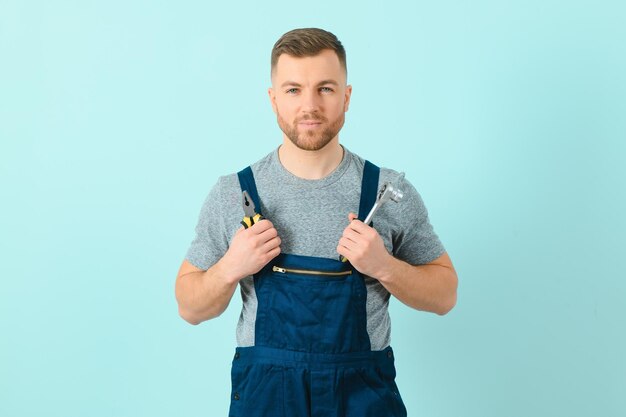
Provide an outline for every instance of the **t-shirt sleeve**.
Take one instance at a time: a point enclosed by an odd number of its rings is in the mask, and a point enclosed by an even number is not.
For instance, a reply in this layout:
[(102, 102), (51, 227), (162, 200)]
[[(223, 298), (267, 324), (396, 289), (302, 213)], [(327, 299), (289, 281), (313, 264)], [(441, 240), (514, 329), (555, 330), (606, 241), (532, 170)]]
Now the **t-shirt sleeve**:
[(393, 255), (398, 258), (413, 265), (419, 265), (428, 263), (436, 259), (444, 253), (445, 249), (439, 238), (435, 232), (429, 220), (428, 212), (420, 195), (412, 184), (404, 178), (402, 174), (398, 182), (398, 188), (403, 191), (404, 195), (402, 200), (397, 205), (398, 213), (396, 214), (400, 220), (400, 225), (393, 239)]
[(201, 269), (206, 270), (216, 263), (226, 252), (228, 248), (228, 241), (226, 234), (221, 204), (223, 203), (222, 192), (224, 178), (220, 177), (209, 193), (202, 205), (195, 230), (195, 236), (188, 249), (185, 258), (188, 262)]

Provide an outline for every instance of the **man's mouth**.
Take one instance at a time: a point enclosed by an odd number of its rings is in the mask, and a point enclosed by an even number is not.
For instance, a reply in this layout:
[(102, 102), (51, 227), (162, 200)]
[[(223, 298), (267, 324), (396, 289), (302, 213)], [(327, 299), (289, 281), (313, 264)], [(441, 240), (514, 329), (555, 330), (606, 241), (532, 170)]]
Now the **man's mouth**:
[(301, 126), (305, 128), (315, 128), (321, 125), (322, 123), (318, 121), (302, 121), (298, 123)]

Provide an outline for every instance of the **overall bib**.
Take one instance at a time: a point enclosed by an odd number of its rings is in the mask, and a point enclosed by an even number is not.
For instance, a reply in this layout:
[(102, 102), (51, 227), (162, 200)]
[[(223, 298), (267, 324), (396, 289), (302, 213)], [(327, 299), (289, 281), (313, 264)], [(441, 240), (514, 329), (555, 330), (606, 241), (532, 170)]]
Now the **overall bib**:
[[(232, 387), (229, 417), (405, 417), (406, 411), (395, 382), (394, 356), (391, 347), (378, 351), (372, 351), (366, 325), (366, 288), (363, 276), (348, 262), (342, 262), (336, 259), (281, 253), (253, 277), (258, 304), (255, 329), (255, 346), (236, 348), (231, 371)], [(366, 161), (362, 182), (359, 212), (359, 219), (364, 219), (376, 200), (379, 175), (379, 168)], [(249, 193), (259, 213), (261, 205), (251, 168), (247, 167), (238, 173), (241, 188)]]

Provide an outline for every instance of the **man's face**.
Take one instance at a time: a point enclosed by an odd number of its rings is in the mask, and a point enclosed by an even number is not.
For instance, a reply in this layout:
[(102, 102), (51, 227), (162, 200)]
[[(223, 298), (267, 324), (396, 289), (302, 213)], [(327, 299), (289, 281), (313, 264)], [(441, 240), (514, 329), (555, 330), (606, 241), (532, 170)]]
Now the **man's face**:
[(344, 123), (345, 113), (348, 109), (352, 86), (346, 86), (346, 75), (335, 52), (326, 48), (320, 54), (310, 57), (295, 57), (285, 54), (280, 55), (272, 75), (272, 86), (268, 91), (274, 112), (276, 113), (279, 126), (286, 136), (300, 149), (313, 151), (321, 149), (337, 136)]

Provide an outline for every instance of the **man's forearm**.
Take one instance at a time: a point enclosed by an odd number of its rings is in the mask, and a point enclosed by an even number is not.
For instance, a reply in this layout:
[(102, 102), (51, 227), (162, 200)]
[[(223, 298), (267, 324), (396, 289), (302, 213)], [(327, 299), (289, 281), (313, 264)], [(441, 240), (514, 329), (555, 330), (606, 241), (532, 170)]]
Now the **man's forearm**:
[(222, 263), (219, 261), (206, 271), (191, 272), (178, 277), (176, 284), (176, 297), (179, 307), (179, 313), (188, 323), (197, 324), (216, 317), (222, 314), (227, 307), (238, 284), (238, 280), (229, 276)]
[(452, 309), (456, 303), (456, 293), (458, 280), (454, 268), (441, 264), (411, 265), (390, 255), (390, 259), (378, 278), (382, 285), (393, 295), (405, 304), (417, 310), (433, 312), (440, 315), (444, 315)]

